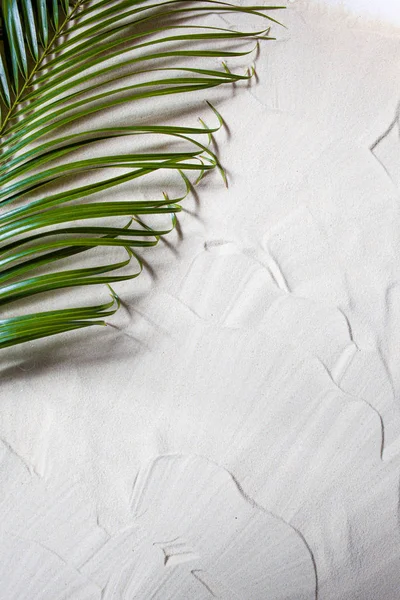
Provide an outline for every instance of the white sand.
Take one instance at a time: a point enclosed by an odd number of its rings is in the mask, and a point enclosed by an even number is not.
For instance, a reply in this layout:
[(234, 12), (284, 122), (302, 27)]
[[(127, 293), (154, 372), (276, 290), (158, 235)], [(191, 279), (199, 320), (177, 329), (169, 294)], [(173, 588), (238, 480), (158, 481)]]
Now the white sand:
[(400, 395), (400, 160), (397, 112), (400, 99), (400, 29), (319, 5), (293, 1), (283, 18), (289, 30), (279, 32), (279, 42), (264, 45), (257, 61), (258, 83), (214, 95), (233, 135), (222, 132), (216, 138), (231, 181), (227, 191), (216, 174), (199, 185), (200, 204), (190, 198), (180, 220), (183, 236), (149, 253), (157, 278), (144, 274), (139, 282), (119, 287), (126, 304), (113, 322), (118, 328), (76, 334), (6, 351), (1, 369), (0, 470), (1, 491), (0, 600), (119, 600), (210, 600), (400, 600), (400, 537), (399, 533)]

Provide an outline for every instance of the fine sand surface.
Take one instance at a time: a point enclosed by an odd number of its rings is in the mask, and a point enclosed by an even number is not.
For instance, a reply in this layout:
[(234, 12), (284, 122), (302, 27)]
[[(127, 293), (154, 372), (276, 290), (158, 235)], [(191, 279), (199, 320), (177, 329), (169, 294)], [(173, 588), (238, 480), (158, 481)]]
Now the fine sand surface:
[(183, 119), (192, 124), (200, 113), (210, 125), (216, 119), (202, 100), (213, 100), (229, 126), (215, 136), (229, 179), (228, 190), (217, 173), (204, 179), (185, 202), (179, 230), (145, 256), (153, 267), (136, 281), (118, 287), (124, 304), (110, 327), (34, 343), (3, 352), (0, 373), (0, 600), (355, 600), (400, 600), (399, 474), (400, 470), (400, 157), (399, 126), (400, 80), (400, 27), (346, 12), (339, 7), (295, 0), (281, 16), (288, 29), (274, 28), (278, 41), (262, 44), (256, 60), (257, 81), (191, 100)]

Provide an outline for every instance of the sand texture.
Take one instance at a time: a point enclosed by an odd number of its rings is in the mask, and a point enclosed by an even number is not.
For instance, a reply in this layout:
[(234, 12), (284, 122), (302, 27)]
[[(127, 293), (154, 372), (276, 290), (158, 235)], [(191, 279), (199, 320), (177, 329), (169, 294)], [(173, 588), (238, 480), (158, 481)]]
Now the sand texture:
[[(400, 600), (399, 472), (400, 468), (400, 27), (349, 14), (339, 8), (299, 1), (290, 3), (282, 17), (288, 29), (276, 29), (277, 42), (262, 44), (256, 58), (257, 80), (189, 99), (183, 121), (193, 124), (200, 113), (210, 125), (216, 119), (203, 101), (207, 98), (217, 105), (228, 125), (215, 139), (230, 180), (227, 190), (217, 172), (204, 179), (185, 202), (179, 230), (145, 256), (152, 267), (137, 280), (116, 286), (124, 304), (109, 328), (75, 333), (3, 351), (0, 378), (0, 600)], [(127, 120), (129, 109), (121, 107), (115, 119)]]

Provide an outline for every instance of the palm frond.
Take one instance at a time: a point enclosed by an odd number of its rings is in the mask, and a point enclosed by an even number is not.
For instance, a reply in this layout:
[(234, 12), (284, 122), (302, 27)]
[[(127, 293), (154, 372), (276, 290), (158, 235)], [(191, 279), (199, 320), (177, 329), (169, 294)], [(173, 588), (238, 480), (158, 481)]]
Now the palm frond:
[[(71, 288), (113, 283), (136, 278), (144, 267), (138, 249), (156, 245), (159, 239), (174, 228), (181, 203), (190, 190), (190, 173), (194, 172), (199, 180), (206, 172), (217, 168), (225, 175), (219, 160), (210, 147), (211, 136), (222, 126), (222, 118), (213, 105), (208, 105), (217, 119), (216, 127), (209, 127), (202, 121), (195, 127), (159, 123), (159, 115), (154, 116), (154, 99), (204, 90), (248, 80), (254, 72), (234, 73), (223, 63), (216, 69), (213, 61), (232, 59), (250, 54), (249, 41), (272, 40), (269, 26), (279, 22), (270, 15), (281, 6), (241, 6), (217, 0), (166, 0), (155, 2), (148, 0), (75, 0), (1, 0), (0, 105), (0, 304), (4, 310), (16, 301), (28, 301), (38, 294)], [(119, 298), (110, 286), (111, 301), (93, 306), (71, 307), (6, 317), (0, 321), (0, 348), (80, 328), (106, 324), (105, 319), (119, 308)], [(166, 194), (158, 199), (141, 198), (138, 187), (132, 187), (138, 198), (121, 200), (115, 198), (115, 191), (149, 174), (175, 172), (185, 186), (182, 195), (172, 198)], [(129, 104), (131, 111), (144, 99), (149, 105), (147, 124), (132, 117), (132, 123), (114, 124), (112, 119), (107, 127), (92, 126), (97, 114), (106, 115), (118, 105)], [(263, 25), (256, 31), (242, 31), (208, 24), (211, 17), (230, 13), (250, 16)], [(64, 261), (95, 250), (100, 251), (100, 264), (76, 268), (65, 268)], [(155, 137), (166, 141), (166, 149), (137, 149), (135, 142)], [(104, 143), (118, 140), (125, 142), (128, 152), (103, 152)], [(170, 225), (150, 225), (147, 219), (165, 214)], [(120, 248), (126, 256), (118, 260), (104, 251)], [(96, 175), (91, 183), (79, 184), (79, 177)], [(133, 260), (137, 270), (126, 270)], [(121, 225), (120, 218), (130, 221)]]

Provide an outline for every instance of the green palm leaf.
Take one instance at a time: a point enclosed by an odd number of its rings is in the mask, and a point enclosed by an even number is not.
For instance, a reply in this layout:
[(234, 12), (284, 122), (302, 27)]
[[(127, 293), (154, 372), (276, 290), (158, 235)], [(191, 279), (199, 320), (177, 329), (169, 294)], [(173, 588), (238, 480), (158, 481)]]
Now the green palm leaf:
[[(270, 15), (278, 6), (241, 6), (217, 0), (165, 0), (158, 2), (147, 0), (76, 0), (1, 0), (0, 105), (0, 305), (8, 311), (22, 302), (23, 306), (38, 294), (128, 280), (137, 277), (143, 268), (139, 249), (156, 245), (159, 239), (174, 228), (181, 202), (190, 191), (189, 173), (194, 172), (198, 180), (208, 171), (216, 168), (224, 172), (217, 157), (209, 146), (211, 137), (223, 123), (219, 113), (209, 104), (218, 121), (216, 127), (208, 127), (202, 122), (196, 127), (162, 124), (149, 116), (147, 124), (131, 122), (123, 126), (93, 127), (91, 117), (129, 102), (133, 116), (136, 103), (144, 100), (153, 112), (155, 98), (205, 90), (249, 79), (254, 72), (232, 73), (223, 62), (220, 68), (212, 68), (213, 60), (245, 56), (252, 51), (246, 42), (270, 39), (269, 24), (278, 22)], [(91, 306), (71, 307), (6, 317), (0, 321), (0, 348), (80, 328), (106, 324), (105, 319), (119, 308), (119, 299), (110, 286), (111, 301)], [(167, 195), (153, 200), (141, 198), (136, 180), (159, 172), (176, 173), (184, 185), (183, 195), (170, 199)], [(210, 17), (228, 13), (247, 14), (262, 24), (258, 31), (238, 31), (208, 24)], [(137, 142), (155, 137), (166, 144), (167, 150), (137, 148)], [(92, 256), (94, 251), (99, 252), (98, 264), (81, 267), (73, 264), (73, 257)], [(125, 151), (103, 152), (104, 142), (124, 142)], [(129, 200), (115, 199), (115, 192), (129, 185)], [(169, 218), (169, 225), (151, 225), (151, 218)], [(79, 177), (90, 174), (92, 183), (79, 184)], [(125, 257), (114, 259), (117, 249), (125, 253)], [(129, 269), (133, 259), (137, 267)], [(203, 65), (208, 58), (212, 66)]]

